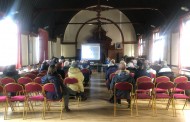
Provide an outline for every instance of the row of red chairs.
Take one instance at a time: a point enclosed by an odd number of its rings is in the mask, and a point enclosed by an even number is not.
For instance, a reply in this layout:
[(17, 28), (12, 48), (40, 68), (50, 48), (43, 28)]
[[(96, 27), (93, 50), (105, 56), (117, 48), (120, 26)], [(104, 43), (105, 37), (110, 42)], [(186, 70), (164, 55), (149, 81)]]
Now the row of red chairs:
[[(157, 83), (153, 83), (149, 77), (144, 76), (139, 78), (138, 77), (136, 84), (136, 89), (133, 93), (133, 85), (127, 82), (123, 82), (115, 84), (115, 86), (114, 91), (119, 90), (129, 91), (130, 90), (132, 92), (130, 98), (131, 96), (131, 103), (134, 99), (134, 103), (136, 107), (136, 113), (138, 116), (138, 109), (137, 100), (139, 99), (143, 100), (148, 98), (149, 102), (148, 106), (150, 106), (151, 101), (152, 102), (151, 107), (152, 105), (153, 116), (156, 112), (157, 114), (156, 101), (158, 99), (168, 99), (167, 110), (172, 102), (173, 117), (174, 116), (176, 116), (175, 101), (177, 99), (185, 99), (185, 103), (183, 107), (183, 110), (186, 105), (189, 98), (190, 100), (190, 97), (185, 94), (185, 90), (190, 90), (190, 82), (187, 82), (186, 78), (183, 76), (181, 76), (175, 80), (175, 83), (171, 82), (168, 80), (169, 78), (164, 76), (160, 77), (159, 77), (154, 81)], [(118, 96), (114, 95), (114, 117), (116, 114), (116, 100)], [(131, 116), (132, 114), (132, 109), (133, 111), (132, 104), (131, 105)]]
[[(22, 77), (20, 78), (16, 81), (20, 84), (24, 85), (28, 83), (34, 82), (40, 84), (41, 84), (41, 77), (37, 77), (33, 80), (30, 78), (26, 77)], [(9, 83), (15, 83), (17, 82), (13, 79), (9, 77), (5, 77), (0, 80), (0, 84), (4, 86), (5, 85)]]
[[(1, 81), (1, 83), (5, 83), (3, 85), (0, 85), (0, 92), (4, 94), (4, 96), (0, 96), (0, 101), (1, 103), (5, 103), (5, 110), (4, 119), (7, 119), (8, 106), (9, 104), (13, 112), (14, 112), (16, 106), (13, 105), (16, 105), (12, 103), (20, 102), (24, 102), (23, 109), (23, 119), (27, 118), (28, 109), (29, 110), (31, 110), (31, 107), (34, 112), (32, 101), (33, 102), (42, 102), (43, 104), (42, 114), (42, 118), (45, 119), (45, 114), (47, 111), (50, 112), (56, 112), (54, 111), (50, 111), (50, 106), (51, 106), (50, 102), (59, 102), (61, 103), (60, 108), (60, 113), (61, 111), (60, 117), (62, 120), (63, 108), (64, 101), (63, 99), (55, 101), (54, 100), (50, 100), (46, 98), (46, 92), (55, 92), (55, 88), (53, 83), (50, 83), (44, 84), (42, 87), (41, 83), (36, 82), (32, 82), (33, 81), (29, 78), (27, 78), (23, 77), (22, 79), (21, 77), (18, 81), (18, 83), (14, 82), (4, 82), (4, 80), (10, 80), (14, 81), (13, 79), (9, 78), (3, 78)], [(65, 84), (71, 84), (78, 83), (78, 80), (74, 78), (65, 78), (64, 81)], [(16, 93), (16, 96), (11, 96), (7, 95), (10, 93)], [(79, 96), (78, 98), (78, 107), (81, 98)], [(24, 79), (26, 79), (31, 82), (26, 82), (25, 83)], [(39, 76), (38, 78), (40, 78)], [(23, 82), (21, 81), (23, 80)]]

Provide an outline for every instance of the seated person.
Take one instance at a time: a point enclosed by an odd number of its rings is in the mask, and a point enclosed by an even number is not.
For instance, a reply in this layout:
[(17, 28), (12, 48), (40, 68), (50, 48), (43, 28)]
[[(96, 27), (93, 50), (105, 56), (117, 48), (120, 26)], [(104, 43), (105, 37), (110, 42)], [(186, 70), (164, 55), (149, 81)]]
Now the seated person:
[(69, 97), (70, 93), (72, 95), (76, 95), (76, 92), (73, 91), (69, 88), (64, 85), (62, 81), (58, 75), (57, 70), (55, 65), (50, 65), (48, 69), (47, 75), (45, 75), (45, 76), (41, 78), (42, 84), (44, 84), (49, 83), (49, 82), (54, 84), (55, 85), (55, 89), (56, 93), (54, 93), (50, 92), (46, 93), (47, 98), (53, 100), (58, 100), (62, 99), (63, 96), (64, 98), (64, 103), (65, 111), (68, 112), (70, 111), (69, 106)]
[(65, 61), (64, 64), (63, 69), (65, 73), (66, 74), (67, 74), (70, 67), (70, 62), (69, 61)]
[(135, 79), (135, 80), (140, 77), (145, 76), (151, 77), (150, 73), (148, 73), (144, 64), (143, 63), (141, 64), (139, 63), (138, 67), (139, 67), (136, 72), (134, 77)]
[(45, 70), (46, 72), (48, 69), (49, 65), (46, 61), (42, 61), (44, 62), (42, 63), (39, 71), (40, 72)]
[(150, 62), (147, 60), (146, 59), (144, 63), (145, 65), (146, 70), (149, 74), (150, 73), (156, 74), (156, 71), (150, 67)]
[(127, 71), (128, 69), (131, 73), (135, 73), (137, 69), (135, 67), (133, 63), (134, 62), (129, 62), (127, 65)]
[(57, 69), (57, 73), (62, 77), (60, 78), (65, 79), (65, 73), (63, 69), (61, 68), (61, 64), (60, 66), (58, 62), (56, 65), (55, 63), (55, 65)]
[[(134, 87), (135, 83), (135, 82), (133, 78), (129, 75), (129, 71), (126, 70), (126, 63), (122, 62), (120, 62), (119, 66), (119, 70), (117, 71), (117, 75), (113, 78), (110, 85), (110, 89), (114, 90), (112, 89), (114, 89), (114, 85), (119, 82), (128, 82), (133, 84)], [(123, 91), (117, 90), (115, 94), (117, 94), (115, 95), (123, 98), (127, 98), (126, 99), (128, 103), (128, 107), (130, 107), (130, 91)], [(112, 99), (111, 97), (110, 101), (112, 104), (114, 100), (114, 96), (112, 96)], [(120, 98), (119, 100), (118, 98), (117, 101), (120, 105), (121, 102)]]
[(167, 61), (162, 61), (161, 66), (161, 70), (160, 68), (159, 73), (164, 72), (173, 72), (171, 70), (167, 65)]
[(78, 63), (74, 61), (72, 61), (71, 66), (69, 69), (68, 73), (68, 77), (72, 77), (77, 79), (78, 81), (78, 83), (72, 84), (68, 84), (68, 87), (73, 90), (73, 91), (78, 92), (81, 94), (82, 100), (86, 100), (87, 98), (84, 93), (84, 84), (83, 86), (84, 77), (81, 71), (78, 66)]
[(118, 66), (115, 64), (115, 60), (113, 58), (108, 65), (108, 67), (106, 71), (106, 79), (107, 83), (106, 84), (109, 90), (109, 87), (111, 82), (109, 78), (111, 74), (116, 72), (118, 70)]
[(16, 66), (14, 65), (9, 65), (11, 66), (7, 66), (3, 72), (2, 78), (7, 77), (13, 78), (16, 82), (20, 77), (20, 75), (19, 75), (17, 70), (16, 72)]
[(108, 56), (105, 62), (105, 64), (109, 64), (110, 62), (110, 58)]

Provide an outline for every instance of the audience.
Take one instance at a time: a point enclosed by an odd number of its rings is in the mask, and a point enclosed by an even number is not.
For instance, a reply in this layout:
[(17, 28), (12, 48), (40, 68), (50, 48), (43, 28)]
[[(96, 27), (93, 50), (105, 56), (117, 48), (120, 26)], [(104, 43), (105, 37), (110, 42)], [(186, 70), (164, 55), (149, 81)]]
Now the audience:
[[(126, 63), (123, 61), (121, 61), (119, 65), (119, 70), (117, 71), (117, 75), (113, 78), (110, 85), (110, 89), (114, 90), (112, 89), (114, 89), (114, 85), (117, 83), (122, 82), (128, 82), (133, 84), (134, 86), (135, 84), (135, 82), (133, 78), (129, 75), (129, 71), (126, 70)], [(123, 91), (117, 90), (116, 93), (113, 93), (117, 95), (116, 96), (124, 98), (126, 98), (126, 99), (128, 103), (128, 107), (130, 107), (130, 91)], [(112, 96), (110, 100), (110, 101), (112, 104), (114, 100), (114, 96)], [(121, 100), (119, 99), (117, 99), (118, 104), (122, 103), (121, 102)]]
[(9, 65), (11, 66), (7, 66), (3, 72), (2, 79), (4, 77), (8, 77), (12, 78), (16, 81), (20, 78), (20, 74), (19, 76), (18, 71), (16, 71), (16, 66), (14, 65)]
[(66, 74), (67, 74), (70, 67), (70, 62), (69, 61), (65, 61), (64, 64), (63, 69), (65, 73)]
[(108, 56), (105, 62), (105, 64), (109, 64), (110, 62), (110, 58)]
[(150, 62), (147, 60), (144, 61), (145, 68), (147, 72), (147, 73), (151, 73), (156, 74), (156, 71), (150, 67)]
[(72, 89), (73, 91), (80, 92), (80, 94), (82, 98), (82, 100), (86, 100), (87, 98), (84, 92), (84, 86), (83, 85), (84, 77), (78, 66), (78, 63), (74, 61), (72, 61), (71, 66), (69, 69), (68, 73), (68, 77), (72, 77), (77, 79), (78, 81), (78, 83), (72, 84), (68, 84), (68, 87)]
[(46, 70), (48, 70), (49, 65), (45, 60), (41, 65), (39, 72)]
[(45, 74), (45, 76), (41, 78), (42, 84), (44, 84), (49, 83), (49, 82), (54, 84), (55, 88), (56, 93), (55, 91), (55, 93), (49, 92), (46, 93), (47, 98), (53, 100), (59, 100), (63, 98), (61, 97), (64, 97), (65, 111), (68, 112), (70, 111), (69, 106), (69, 96), (70, 94), (75, 95), (76, 95), (76, 92), (73, 91), (69, 88), (64, 85), (57, 72), (56, 66), (54, 65), (50, 65), (48, 69), (48, 72), (46, 76)]
[(145, 76), (152, 77), (149, 75), (151, 74), (147, 72), (146, 68), (144, 63), (140, 64), (142, 63), (139, 63), (138, 66), (139, 67), (136, 72), (134, 77), (135, 79), (135, 80), (140, 77)]
[(127, 66), (127, 71), (128, 69), (131, 73), (135, 73), (137, 69), (136, 68), (134, 65), (134, 63), (132, 61), (128, 63)]
[(161, 70), (160, 68), (159, 73), (164, 72), (173, 72), (171, 70), (167, 65), (167, 61), (162, 61), (161, 64)]

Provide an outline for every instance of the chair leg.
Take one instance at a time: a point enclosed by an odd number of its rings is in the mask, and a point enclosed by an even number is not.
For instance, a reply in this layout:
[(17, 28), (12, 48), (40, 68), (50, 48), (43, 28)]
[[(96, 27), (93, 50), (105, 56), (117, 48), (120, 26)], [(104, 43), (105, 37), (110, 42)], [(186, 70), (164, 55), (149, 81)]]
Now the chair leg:
[(25, 119), (25, 115), (26, 107), (26, 103), (27, 101), (25, 99), (24, 103), (23, 116), (23, 121)]
[(157, 116), (157, 108), (156, 103), (156, 99), (154, 99), (154, 104), (155, 116)]
[(8, 119), (7, 118), (8, 106), (8, 100), (5, 104), (5, 111), (4, 116), (4, 120)]
[(63, 111), (64, 99), (62, 99), (61, 106), (61, 110), (60, 119), (62, 120)]
[(138, 105), (136, 97), (135, 99), (136, 111), (136, 116), (138, 116)]
[(172, 98), (172, 104), (173, 114), (173, 118), (174, 116), (175, 118), (176, 114), (175, 101), (175, 100), (176, 99)]
[(114, 116), (116, 116), (116, 107), (117, 109), (116, 102), (116, 96), (114, 94)]
[(182, 110), (184, 110), (184, 109), (187, 104), (187, 100), (186, 98), (185, 103)]
[(131, 100), (130, 106), (131, 116), (133, 116), (133, 107), (132, 103), (133, 99), (132, 101), (133, 98), (131, 98), (130, 102)]
[[(43, 115), (44, 113), (44, 118), (43, 119), (45, 120), (46, 109), (47, 105), (46, 106), (47, 103), (45, 99), (44, 101), (44, 111)], [(48, 108), (47, 107), (47, 109), (48, 109)]]
[(152, 103), (151, 106), (153, 114), (153, 117), (155, 115), (154, 112), (155, 114), (154, 109), (154, 99), (152, 97), (152, 101), (151, 99)]
[(167, 111), (169, 109), (171, 101), (171, 99), (169, 99), (166, 107)]

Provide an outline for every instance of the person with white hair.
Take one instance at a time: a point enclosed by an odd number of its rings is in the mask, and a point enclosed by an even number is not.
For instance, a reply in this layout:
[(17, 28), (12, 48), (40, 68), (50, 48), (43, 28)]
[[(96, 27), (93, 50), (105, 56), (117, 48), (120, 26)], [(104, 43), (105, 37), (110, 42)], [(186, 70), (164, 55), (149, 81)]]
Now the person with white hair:
[(66, 74), (67, 74), (70, 67), (70, 62), (69, 61), (65, 61), (64, 64), (63, 70), (65, 73)]
[[(126, 63), (123, 61), (121, 61), (119, 65), (119, 70), (118, 70), (116, 75), (112, 80), (110, 85), (110, 89), (114, 90), (112, 89), (114, 89), (114, 85), (117, 83), (122, 82), (128, 82), (134, 85), (135, 87), (135, 81), (130, 75), (128, 70), (126, 70)], [(125, 98), (126, 99), (128, 103), (128, 107), (130, 107), (131, 102), (130, 97), (130, 91), (125, 91), (117, 90), (116, 93), (113, 93), (117, 95), (116, 96), (123, 98)], [(113, 103), (114, 98), (113, 95), (110, 99), (110, 102)], [(118, 104), (121, 104), (121, 99), (117, 99)]]
[(167, 65), (167, 61), (162, 61), (161, 63), (161, 67), (162, 67), (159, 71), (159, 73), (166, 72), (172, 72), (172, 71)]

